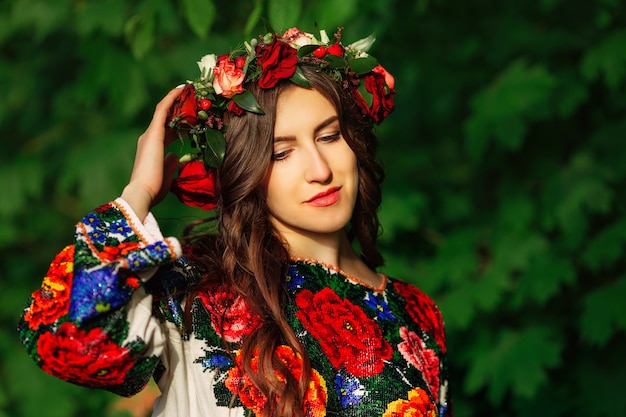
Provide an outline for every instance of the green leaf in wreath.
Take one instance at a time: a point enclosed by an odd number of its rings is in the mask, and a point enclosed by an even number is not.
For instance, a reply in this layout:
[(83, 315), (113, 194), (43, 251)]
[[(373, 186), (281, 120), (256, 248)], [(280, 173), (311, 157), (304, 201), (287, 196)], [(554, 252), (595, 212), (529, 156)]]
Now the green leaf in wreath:
[(295, 84), (305, 88), (310, 88), (311, 86), (302, 70), (299, 66), (296, 66), (296, 70), (295, 72), (290, 79)]
[(352, 43), (350, 47), (355, 50), (364, 52), (368, 52), (371, 46), (372, 46), (376, 39), (375, 35), (373, 33), (368, 36), (369, 37), (364, 38)]
[(313, 51), (319, 47), (319, 45), (303, 45), (305, 46), (301, 46), (297, 53), (298, 59), (300, 59), (304, 57), (313, 53)]
[(359, 58), (348, 60), (348, 64), (351, 70), (358, 75), (366, 74), (374, 69), (378, 64), (377, 59), (371, 56), (366, 56), (368, 57)]
[(328, 67), (332, 69), (341, 69), (346, 67), (346, 62), (344, 58), (335, 55), (329, 54), (322, 58), (328, 63)]
[(244, 92), (233, 96), (232, 99), (238, 106), (247, 111), (258, 114), (265, 114), (259, 105), (256, 99), (252, 93), (246, 90)]
[(208, 167), (215, 168), (220, 168), (225, 154), (226, 142), (224, 136), (220, 131), (213, 129), (207, 129), (205, 133), (207, 146), (204, 152), (204, 162)]
[(366, 90), (365, 85), (363, 81), (362, 80), (358, 88), (359, 89), (357, 89), (361, 96), (365, 101), (367, 103), (368, 107), (371, 107), (373, 102), (373, 95), (369, 92)]

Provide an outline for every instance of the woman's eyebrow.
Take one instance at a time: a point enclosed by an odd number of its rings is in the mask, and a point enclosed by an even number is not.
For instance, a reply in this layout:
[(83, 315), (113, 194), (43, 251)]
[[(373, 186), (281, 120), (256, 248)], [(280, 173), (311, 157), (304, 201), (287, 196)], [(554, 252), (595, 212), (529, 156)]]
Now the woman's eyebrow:
[[(316, 134), (321, 130), (330, 125), (338, 120), (338, 116), (335, 114), (326, 119), (316, 126), (314, 130), (314, 134)], [(296, 140), (295, 136), (276, 136), (278, 137), (274, 137), (274, 142), (283, 142), (294, 141)]]

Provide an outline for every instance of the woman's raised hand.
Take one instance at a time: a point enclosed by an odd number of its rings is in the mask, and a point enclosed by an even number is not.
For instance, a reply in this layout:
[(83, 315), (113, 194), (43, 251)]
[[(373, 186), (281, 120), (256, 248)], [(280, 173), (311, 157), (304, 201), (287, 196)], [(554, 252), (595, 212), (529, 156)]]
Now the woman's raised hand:
[(178, 157), (171, 153), (164, 157), (164, 148), (177, 138), (175, 132), (165, 127), (168, 113), (176, 98), (180, 95), (182, 88), (175, 88), (168, 93), (157, 105), (151, 123), (143, 134), (139, 137), (135, 159), (131, 177), (121, 196), (132, 208), (140, 219), (145, 219), (151, 207), (157, 204), (166, 196), (172, 181), (172, 176), (178, 165)]

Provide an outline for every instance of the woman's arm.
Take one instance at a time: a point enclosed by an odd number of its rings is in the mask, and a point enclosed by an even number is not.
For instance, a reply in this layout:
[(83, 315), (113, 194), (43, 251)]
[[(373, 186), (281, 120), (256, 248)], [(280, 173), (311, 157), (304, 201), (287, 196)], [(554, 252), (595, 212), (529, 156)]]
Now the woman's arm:
[[(174, 137), (164, 128), (168, 111), (181, 89), (173, 89), (157, 106), (151, 124), (138, 141), (138, 149), (131, 179), (121, 198), (98, 208), (77, 223), (73, 243), (62, 250), (53, 260), (40, 288), (33, 293), (19, 324), (20, 335), (28, 353), (46, 372), (79, 385), (104, 388), (123, 395), (131, 395), (142, 389), (148, 381), (158, 363), (165, 341), (167, 328), (152, 312), (153, 296), (144, 284), (159, 270), (175, 268), (173, 262), (182, 255), (180, 245), (176, 239), (163, 237), (149, 209), (161, 200), (169, 187), (171, 175), (177, 164), (174, 155), (163, 158), (163, 149)], [(177, 275), (172, 273), (157, 275), (158, 280)]]
[(166, 267), (182, 254), (177, 239), (162, 237), (151, 214), (147, 216), (145, 224), (139, 222), (126, 202), (119, 200), (102, 206), (86, 216), (77, 224), (74, 243), (62, 250), (52, 262), (40, 288), (33, 293), (19, 325), (20, 336), (29, 354), (43, 370), (57, 377), (79, 385), (102, 388), (124, 395), (133, 395), (145, 386), (159, 360), (165, 341), (165, 328), (152, 313), (152, 295), (147, 292), (144, 285), (161, 266)]
[(143, 220), (151, 208), (160, 202), (167, 194), (170, 188), (172, 175), (179, 164), (175, 154), (169, 154), (163, 159), (164, 148), (176, 139), (176, 132), (165, 127), (169, 110), (182, 91), (182, 88), (175, 88), (168, 93), (157, 105), (151, 122), (148, 128), (139, 138), (135, 160), (129, 184), (124, 189), (121, 197), (127, 202), (139, 218)]

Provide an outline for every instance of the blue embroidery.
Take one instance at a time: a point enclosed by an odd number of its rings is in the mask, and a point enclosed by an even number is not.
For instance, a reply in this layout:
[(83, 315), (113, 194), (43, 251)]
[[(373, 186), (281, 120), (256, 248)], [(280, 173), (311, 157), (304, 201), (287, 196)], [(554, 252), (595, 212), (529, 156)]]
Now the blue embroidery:
[(89, 225), (94, 228), (98, 228), (102, 223), (99, 217), (94, 213), (90, 213), (82, 219), (82, 223)]
[(368, 292), (364, 298), (364, 302), (366, 306), (376, 311), (378, 318), (382, 320), (390, 320), (395, 321), (396, 317), (392, 313), (388, 303), (383, 300), (383, 299), (376, 296), (372, 293)]
[(87, 234), (88, 238), (94, 243), (97, 244), (102, 245), (104, 244), (107, 237), (107, 235), (106, 234), (101, 232), (100, 230), (95, 229), (90, 231)]
[(119, 307), (126, 303), (130, 293), (118, 284), (117, 264), (108, 264), (98, 269), (89, 271), (79, 270), (75, 271), (72, 287), (72, 295), (70, 301), (70, 305), (69, 314), (72, 321), (83, 321), (89, 318), (105, 312)]
[(338, 373), (335, 378), (335, 389), (343, 408), (353, 405), (360, 404), (365, 392), (364, 388), (356, 377), (346, 374)]
[(205, 369), (223, 368), (232, 366), (233, 364), (232, 360), (228, 356), (222, 355), (213, 355), (208, 357), (201, 360), (202, 367)]
[(129, 235), (133, 234), (133, 230), (125, 219), (123, 219), (112, 222), (109, 227), (112, 233), (123, 235), (125, 237), (129, 236)]
[(290, 265), (285, 276), (286, 285), (289, 291), (294, 291), (303, 286), (305, 282), (305, 277), (299, 274), (298, 269), (295, 265)]

